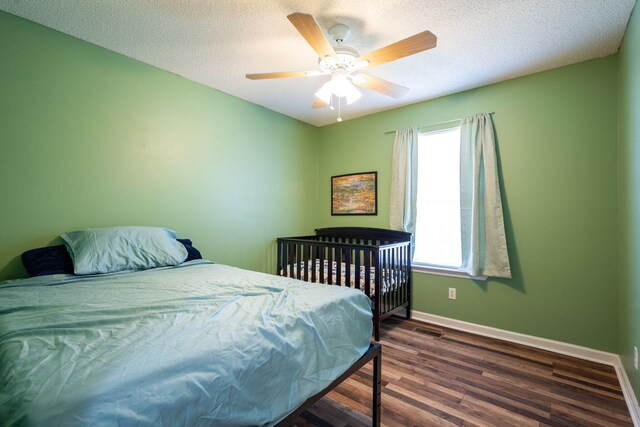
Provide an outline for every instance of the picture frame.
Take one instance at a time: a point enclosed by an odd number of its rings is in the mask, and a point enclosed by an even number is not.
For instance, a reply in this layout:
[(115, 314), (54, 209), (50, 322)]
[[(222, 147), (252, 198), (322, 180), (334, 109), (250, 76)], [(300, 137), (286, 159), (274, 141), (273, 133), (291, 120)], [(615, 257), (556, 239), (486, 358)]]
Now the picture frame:
[(342, 215), (377, 215), (377, 171), (363, 172), (332, 176), (331, 179), (331, 215), (335, 216)]

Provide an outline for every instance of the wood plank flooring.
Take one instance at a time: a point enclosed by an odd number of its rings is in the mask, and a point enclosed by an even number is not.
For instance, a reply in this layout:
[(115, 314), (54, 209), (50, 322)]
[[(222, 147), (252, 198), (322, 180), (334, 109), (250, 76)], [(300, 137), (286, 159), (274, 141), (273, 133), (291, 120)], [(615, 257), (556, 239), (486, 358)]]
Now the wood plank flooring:
[[(382, 368), (382, 424), (388, 426), (633, 426), (613, 367), (519, 345), (414, 321), (398, 320), (394, 318), (383, 322), (381, 341), (383, 345)], [(294, 424), (299, 427), (352, 426), (370, 426), (371, 379), (372, 367), (368, 364), (304, 413)]]

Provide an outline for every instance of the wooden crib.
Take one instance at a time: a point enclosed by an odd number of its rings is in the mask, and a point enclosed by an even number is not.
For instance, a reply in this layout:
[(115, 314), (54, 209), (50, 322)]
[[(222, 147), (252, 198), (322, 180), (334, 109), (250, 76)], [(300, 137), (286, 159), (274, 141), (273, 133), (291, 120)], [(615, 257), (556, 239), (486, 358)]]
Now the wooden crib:
[(406, 318), (410, 318), (411, 288), (411, 233), (385, 229), (358, 227), (334, 227), (315, 229), (316, 235), (307, 236), (277, 238), (277, 274), (311, 282), (354, 287), (364, 292), (372, 301), (372, 308), (375, 340), (379, 340), (380, 330), (380, 321), (404, 309)]

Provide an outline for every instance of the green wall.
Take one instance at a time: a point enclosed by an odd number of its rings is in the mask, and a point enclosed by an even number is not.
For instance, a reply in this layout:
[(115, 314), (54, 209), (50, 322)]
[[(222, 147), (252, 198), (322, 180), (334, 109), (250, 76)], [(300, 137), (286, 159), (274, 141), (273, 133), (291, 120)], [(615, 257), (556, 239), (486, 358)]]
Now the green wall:
[[(469, 91), (321, 128), (319, 207), (321, 226), (358, 225), (388, 228), (391, 160), (394, 135), (385, 132), (399, 128), (437, 123), (481, 112), (494, 112), (506, 227), (513, 279), (480, 281), (414, 273), (414, 310), (607, 351), (617, 351), (616, 285), (616, 56), (610, 56)], [(379, 215), (374, 217), (331, 217), (330, 212), (330, 179), (332, 175), (371, 170), (379, 172)], [(457, 301), (447, 299), (447, 287), (457, 287)]]
[[(640, 271), (634, 262), (640, 252), (640, 170), (638, 166), (638, 97), (637, 18), (633, 19), (621, 54), (521, 78), (318, 129), (117, 54), (0, 11), (0, 194), (3, 200), (0, 245), (0, 279), (24, 276), (18, 255), (26, 249), (56, 242), (60, 232), (84, 227), (130, 224), (168, 226), (191, 238), (208, 259), (257, 270), (273, 271), (273, 237), (310, 231), (317, 226), (350, 225), (388, 227), (389, 182), (393, 136), (384, 132), (410, 126), (436, 123), (479, 112), (495, 112), (506, 224), (514, 279), (482, 282), (416, 273), (414, 309), (461, 320), (623, 354), (628, 366), (630, 342), (639, 342), (638, 313)], [(331, 217), (329, 209), (329, 180), (331, 175), (370, 170), (379, 171), (379, 215), (366, 217)], [(458, 288), (458, 301), (447, 300), (447, 287)]]
[(618, 102), (619, 117), (618, 126), (618, 166), (619, 227), (618, 238), (619, 268), (619, 353), (636, 394), (640, 393), (640, 374), (633, 367), (633, 346), (640, 348), (640, 76), (640, 14), (636, 8), (631, 18), (619, 55), (619, 79)]
[(137, 225), (167, 226), (178, 231), (180, 236), (190, 237), (206, 258), (246, 268), (267, 271), (274, 270), (274, 237), (311, 231), (316, 222), (317, 160), (317, 129), (263, 108), (9, 14), (0, 11), (0, 218), (0, 280), (25, 276), (19, 257), (22, 251), (55, 242), (58, 235), (66, 231), (92, 226)]

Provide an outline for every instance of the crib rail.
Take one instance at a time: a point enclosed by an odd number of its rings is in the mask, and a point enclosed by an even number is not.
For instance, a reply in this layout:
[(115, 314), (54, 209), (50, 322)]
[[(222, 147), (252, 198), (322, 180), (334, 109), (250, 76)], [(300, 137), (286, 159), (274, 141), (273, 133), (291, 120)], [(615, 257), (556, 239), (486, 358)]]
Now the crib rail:
[[(342, 286), (353, 283), (355, 287), (364, 291), (366, 295), (371, 295), (372, 281), (370, 271), (377, 268), (379, 264), (378, 249), (373, 247), (357, 244), (328, 242), (313, 239), (289, 238), (278, 238), (277, 245), (278, 274), (288, 277), (293, 277), (305, 281)], [(376, 294), (378, 289), (373, 288)]]
[(380, 330), (380, 322), (385, 318), (402, 310), (406, 310), (406, 317), (410, 319), (411, 289), (411, 234), (394, 230), (360, 227), (336, 227), (315, 229), (317, 235), (277, 238), (277, 274), (310, 282), (352, 287), (362, 290), (372, 301), (372, 309), (375, 339), (379, 340)]
[(361, 239), (345, 238), (330, 238), (319, 236), (299, 236), (301, 237), (277, 238), (277, 271), (279, 275), (296, 278), (304, 281), (343, 286), (352, 286), (361, 290), (374, 301), (374, 310), (381, 315), (408, 304), (410, 296), (410, 242), (397, 242), (393, 243), (377, 242), (370, 243)]

